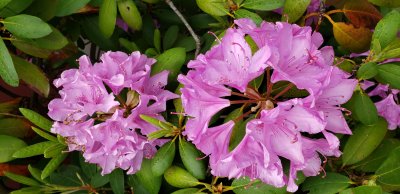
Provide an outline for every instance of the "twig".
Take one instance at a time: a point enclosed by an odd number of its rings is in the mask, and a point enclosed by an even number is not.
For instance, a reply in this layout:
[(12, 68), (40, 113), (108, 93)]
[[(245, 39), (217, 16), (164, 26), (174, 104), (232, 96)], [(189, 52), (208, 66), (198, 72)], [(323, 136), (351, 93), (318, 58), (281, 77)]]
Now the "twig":
[(194, 32), (192, 28), (184, 17), (176, 7), (172, 1), (173, 0), (165, 0), (165, 1), (170, 7), (177, 15), (181, 20), (184, 24), (190, 33), (194, 40), (196, 44), (195, 56), (196, 58), (199, 53), (200, 49), (200, 40), (196, 33)]

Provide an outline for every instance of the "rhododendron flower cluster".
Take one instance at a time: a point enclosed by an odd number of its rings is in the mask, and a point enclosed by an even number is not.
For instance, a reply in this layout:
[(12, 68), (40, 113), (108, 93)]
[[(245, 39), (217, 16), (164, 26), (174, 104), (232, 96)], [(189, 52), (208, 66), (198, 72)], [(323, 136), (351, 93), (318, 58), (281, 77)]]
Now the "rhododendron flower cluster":
[[(310, 27), (301, 27), (284, 22), (272, 23), (263, 22), (258, 28), (250, 19), (235, 20), (237, 27), (228, 29), (220, 42), (204, 54), (189, 62), (188, 67), (192, 69), (185, 75), (179, 75), (178, 79), (184, 86), (181, 90), (181, 97), (185, 111), (190, 118), (187, 122), (184, 133), (195, 145), (199, 150), (208, 155), (212, 174), (216, 176), (235, 178), (246, 176), (279, 187), (287, 185), (287, 190), (292, 192), (297, 190), (296, 179), (297, 172), (301, 171), (307, 176), (315, 176), (323, 170), (321, 157), (330, 156), (340, 157), (339, 140), (333, 133), (352, 134), (344, 118), (340, 105), (349, 100), (357, 83), (356, 79), (348, 79), (349, 75), (333, 65), (334, 53), (331, 47), (320, 47), (323, 41), (321, 34), (312, 31)], [(210, 123), (213, 116), (228, 107), (237, 107), (243, 114), (220, 125)], [(238, 145), (232, 146), (231, 137), (236, 125), (246, 119), (245, 133)], [(262, 75), (266, 87), (258, 88), (251, 84)], [(283, 168), (282, 157), (290, 161), (290, 173), (284, 174)], [(255, 52), (247, 41), (250, 36), (258, 48)], [(298, 91), (291, 95), (288, 95), (288, 91)]]
[(110, 173), (116, 168), (127, 170), (129, 174), (135, 173), (140, 167), (143, 158), (151, 158), (156, 151), (155, 146), (161, 144), (161, 140), (149, 141), (145, 135), (155, 131), (155, 127), (140, 119), (139, 115), (143, 114), (162, 119), (159, 113), (166, 110), (166, 101), (178, 96), (162, 88), (167, 84), (168, 72), (165, 71), (150, 77), (150, 68), (155, 63), (155, 59), (148, 58), (138, 52), (134, 52), (130, 55), (120, 52), (107, 52), (101, 56), (101, 62), (92, 65), (87, 56), (82, 56), (79, 60), (79, 69), (73, 69), (64, 71), (59, 79), (54, 80), (55, 87), (62, 88), (59, 92), (60, 97), (49, 102), (49, 116), (56, 121), (53, 125), (51, 131), (64, 137), (71, 151), (75, 150), (82, 151), (87, 162), (98, 164), (102, 169), (102, 174)]
[(376, 109), (377, 107), (378, 114), (386, 119), (388, 123), (388, 129), (393, 130), (400, 126), (400, 107), (398, 95), (399, 94), (399, 90), (390, 88), (389, 87), (388, 85), (378, 84), (380, 83), (376, 84), (374, 82), (368, 81), (367, 80), (362, 83), (361, 87), (365, 90), (367, 90), (369, 96), (375, 96), (381, 99), (375, 103)]

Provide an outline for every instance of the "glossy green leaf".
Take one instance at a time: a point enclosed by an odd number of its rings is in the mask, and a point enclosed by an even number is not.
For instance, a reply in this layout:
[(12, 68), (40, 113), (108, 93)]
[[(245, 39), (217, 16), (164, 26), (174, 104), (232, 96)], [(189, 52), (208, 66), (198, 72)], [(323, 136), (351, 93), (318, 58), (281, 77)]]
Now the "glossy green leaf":
[(43, 37), (50, 34), (52, 31), (51, 27), (49, 25), (39, 18), (34, 16), (22, 14), (10, 17), (4, 19), (3, 23), (8, 31), (9, 31), (14, 35), (18, 37), (25, 38), (38, 38)]
[(139, 49), (137, 45), (135, 43), (124, 38), (119, 38), (119, 40), (118, 38), (119, 42), (121, 45), (122, 46), (130, 52), (138, 51)]
[(376, 5), (384, 7), (400, 7), (400, 1), (396, 0), (370, 0), (368, 1)]
[(151, 161), (147, 159), (143, 159), (141, 167), (141, 169), (133, 175), (135, 179), (137, 178), (138, 183), (137, 185), (143, 186), (144, 189), (151, 194), (158, 194), (160, 190), (162, 180), (162, 176), (157, 176), (153, 175), (151, 165)]
[(258, 26), (263, 20), (258, 14), (245, 9), (239, 9), (234, 12), (235, 16), (236, 19), (243, 18), (249, 18), (253, 20), (253, 22), (257, 24)]
[(247, 177), (242, 177), (244, 178), (238, 178), (233, 181), (231, 186), (234, 187), (233, 192), (237, 194), (249, 194), (247, 193), (256, 194), (286, 194), (286, 188), (284, 187), (278, 188), (271, 185), (265, 184), (263, 183), (259, 180), (251, 180)]
[(207, 13), (214, 16), (223, 16), (228, 14), (226, 13), (229, 13), (228, 9), (227, 4), (224, 0), (196, 0), (196, 2), (199, 8), (206, 13)]
[(120, 169), (116, 169), (109, 175), (110, 177), (110, 183), (113, 193), (118, 194), (124, 194), (124, 172)]
[(351, 185), (352, 184), (351, 180), (347, 177), (341, 174), (331, 172), (327, 172), (325, 177), (323, 179), (321, 176), (309, 177), (306, 179), (302, 185), (302, 190), (305, 191), (309, 191), (309, 194), (335, 194), (345, 189)]
[(301, 18), (301, 17), (305, 12), (306, 11), (309, 4), (310, 4), (311, 0), (285, 0), (285, 5), (284, 3), (283, 9), (282, 20), (284, 21), (287, 19), (289, 23), (292, 23), (296, 21)]
[(49, 35), (36, 39), (23, 39), (19, 40), (22, 41), (28, 44), (30, 44), (36, 47), (46, 49), (53, 50), (57, 50), (61, 49), (67, 45), (68, 43), (68, 41), (66, 37), (57, 29), (52, 27), (52, 31)]
[[(372, 38), (372, 40), (373, 40), (378, 40), (381, 49), (383, 49), (393, 41), (397, 36), (398, 30), (399, 32), (400, 22), (400, 14), (398, 11), (394, 10), (393, 11), (385, 15), (385, 17), (379, 21), (375, 28)], [(374, 48), (374, 44), (377, 44), (373, 41), (372, 42), (372, 44), (371, 48)]]
[(369, 62), (362, 65), (361, 66), (357, 72), (357, 78), (361, 80), (369, 79), (374, 77), (374, 76), (378, 74), (378, 67), (377, 63), (373, 62)]
[(37, 66), (19, 57), (12, 55), (12, 59), (14, 63), (14, 65), (20, 79), (24, 81), (27, 85), (39, 94), (45, 97), (47, 97), (49, 93), (50, 90), (50, 86), (48, 78), (47, 78), (45, 73)]
[(123, 19), (127, 24), (129, 27), (135, 30), (141, 30), (142, 28), (143, 23), (141, 15), (135, 4), (133, 0), (122, 0), (118, 1), (118, 9), (120, 14)]
[(195, 50), (196, 46), (196, 44), (193, 38), (194, 37), (188, 36), (180, 38), (179, 38), (174, 45), (176, 47), (180, 47), (185, 48), (185, 51), (188, 52)]
[(151, 161), (152, 171), (154, 176), (160, 176), (171, 166), (175, 156), (176, 148), (175, 143), (174, 141), (170, 141), (166, 143), (160, 148), (152, 159)]
[(46, 181), (41, 179), (41, 175), (42, 171), (38, 169), (33, 167), (30, 165), (28, 165), (28, 169), (32, 177), (36, 179), (38, 181), (42, 183), (46, 183), (45, 184), (49, 182)]
[(111, 176), (107, 175), (102, 176), (100, 173), (96, 173), (98, 174), (93, 175), (90, 180), (90, 184), (95, 188), (98, 188), (103, 186), (110, 182), (110, 177)]
[(378, 177), (377, 182), (392, 186), (400, 186), (400, 175), (399, 177), (400, 171), (400, 147), (399, 147), (394, 150), (393, 150), (389, 156), (383, 163), (375, 173)]
[(10, 192), (10, 194), (40, 194), (44, 193), (41, 187), (26, 187), (24, 188)]
[(168, 28), (163, 37), (163, 49), (166, 50), (172, 47), (176, 41), (178, 37), (179, 27), (175, 25), (173, 25)]
[(379, 65), (378, 68), (378, 73), (376, 77), (376, 78), (380, 83), (387, 84), (388, 84), (392, 87), (390, 88), (400, 89), (400, 66), (399, 64), (389, 63), (387, 64)]
[(369, 156), (378, 146), (382, 141), (387, 131), (387, 123), (385, 119), (379, 118), (377, 122), (373, 125), (369, 126), (360, 124), (356, 127), (352, 136), (350, 136), (344, 148), (342, 157), (343, 161), (343, 166), (357, 163)]
[(159, 0), (142, 0), (142, 1), (147, 3), (154, 4), (159, 2)]
[(400, 146), (400, 140), (392, 138), (388, 139), (384, 139), (380, 145), (376, 148), (374, 152), (373, 152), (366, 158), (353, 166), (353, 168), (359, 169), (360, 170), (364, 172), (375, 172), (382, 164), (387, 158), (393, 150)]
[(170, 166), (172, 167), (168, 168), (164, 175), (165, 180), (171, 185), (178, 188), (184, 188), (193, 187), (199, 185), (199, 181), (188, 172), (184, 169), (177, 166)]
[(205, 194), (204, 192), (200, 192), (198, 188), (184, 188), (186, 189), (181, 189), (173, 192), (170, 194)]
[(283, 0), (245, 0), (243, 4), (242, 5), (243, 7), (256, 10), (260, 10), (265, 11), (274, 10), (283, 6), (285, 1)]
[(47, 130), (45, 131), (50, 131), (52, 124), (52, 122), (48, 119), (44, 117), (38, 113), (32, 110), (25, 108), (19, 108), (19, 110), (26, 119), (27, 119), (34, 124), (42, 129)]
[(205, 162), (204, 156), (192, 143), (188, 142), (182, 138), (181, 138), (179, 142), (179, 153), (183, 163), (185, 167), (188, 171), (190, 173), (196, 178), (202, 180), (204, 180), (206, 176), (207, 167)]
[(12, 59), (4, 42), (1, 38), (0, 41), (0, 77), (8, 84), (15, 87), (19, 85), (19, 80), (18, 75), (15, 69)]
[(10, 117), (12, 118), (4, 118), (0, 119), (0, 134), (3, 135), (8, 135), (20, 138), (26, 137), (30, 131), (30, 124), (24, 119), (18, 118), (14, 118)]
[(9, 172), (5, 172), (4, 175), (12, 180), (25, 185), (32, 186), (40, 186), (40, 183), (33, 179), (20, 175)]
[(160, 55), (156, 58), (157, 62), (157, 63), (152, 66), (152, 75), (159, 73), (165, 70), (169, 70), (168, 81), (171, 82), (176, 81), (176, 79), (180, 70), (184, 63), (186, 58), (186, 52), (184, 48), (178, 48), (173, 48), (166, 51)]
[(58, 1), (57, 7), (55, 15), (58, 16), (66, 16), (74, 13), (84, 6), (91, 1), (89, 0), (60, 0), (62, 1)]
[[(24, 10), (28, 7), (29, 7), (33, 0), (20, 0), (16, 1), (14, 0), (15, 1), (10, 1), (2, 10), (0, 7), (0, 16), (4, 18), (16, 15), (23, 11)], [(0, 1), (0, 4), (7, 2), (9, 0), (2, 0), (4, 1)], [(1, 4), (0, 6), (1, 8)]]
[(103, 0), (103, 2), (100, 8), (99, 13), (99, 27), (104, 36), (108, 38), (113, 34), (115, 27), (117, 15), (117, 4), (115, 0)]
[(379, 53), (376, 58), (377, 61), (382, 61), (386, 59), (399, 58), (400, 56), (400, 38), (396, 38), (386, 46), (386, 48), (382, 50), (383, 51)]
[(84, 33), (90, 41), (94, 43), (104, 50), (116, 50), (119, 48), (118, 47), (115, 40), (114, 42), (111, 36), (111, 39), (106, 37), (103, 33), (99, 33), (100, 29), (98, 21), (98, 17), (94, 16), (91, 17), (84, 17), (81, 21), (81, 28), (83, 29)]
[(68, 155), (69, 154), (60, 154), (56, 156), (49, 161), (43, 170), (41, 175), (41, 179), (43, 179), (47, 178), (50, 174), (54, 172), (65, 159)]
[(36, 16), (40, 18), (45, 21), (48, 21), (54, 18), (59, 0), (36, 0), (23, 12), (27, 14)]
[(12, 157), (13, 153), (22, 148), (27, 146), (27, 144), (23, 141), (22, 140), (12, 136), (2, 135), (0, 135), (0, 163), (2, 163), (10, 161), (16, 158)]
[(54, 144), (48, 147), (44, 152), (44, 157), (47, 158), (53, 158), (59, 155), (63, 154), (64, 153), (62, 152), (67, 150), (67, 146), (64, 145), (59, 143), (55, 143), (57, 144)]
[(58, 143), (50, 141), (44, 141), (46, 142), (42, 142), (27, 146), (20, 149), (15, 152), (14, 152), (12, 156), (15, 158), (25, 158), (39, 155), (44, 154), (45, 150), (54, 145), (58, 144)]
[(58, 139), (54, 136), (38, 128), (32, 126), (32, 130), (37, 134), (42, 137), (46, 139), (54, 142), (58, 142)]
[(378, 115), (376, 107), (368, 95), (360, 91), (356, 91), (348, 103), (351, 106), (349, 107), (352, 112), (352, 117), (362, 122), (363, 124), (368, 125), (373, 125), (378, 119)]

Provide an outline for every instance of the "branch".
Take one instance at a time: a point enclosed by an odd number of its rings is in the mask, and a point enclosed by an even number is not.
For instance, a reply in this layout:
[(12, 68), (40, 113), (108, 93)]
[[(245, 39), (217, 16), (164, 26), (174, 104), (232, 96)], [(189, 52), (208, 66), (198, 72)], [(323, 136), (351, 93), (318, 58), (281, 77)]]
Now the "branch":
[(190, 33), (194, 40), (196, 44), (195, 56), (196, 58), (200, 51), (200, 40), (196, 33), (194, 32), (192, 28), (184, 17), (180, 12), (175, 6), (172, 0), (165, 0), (165, 1), (170, 7), (177, 15), (181, 20), (184, 24)]

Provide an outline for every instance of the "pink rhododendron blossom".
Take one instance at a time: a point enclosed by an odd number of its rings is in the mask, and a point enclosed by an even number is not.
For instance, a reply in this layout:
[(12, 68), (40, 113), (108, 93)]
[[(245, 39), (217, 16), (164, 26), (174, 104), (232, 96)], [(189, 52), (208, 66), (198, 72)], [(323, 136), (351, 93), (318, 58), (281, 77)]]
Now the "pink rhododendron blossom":
[(368, 95), (371, 96), (377, 96), (381, 99), (375, 103), (375, 105), (378, 111), (378, 114), (386, 119), (388, 123), (388, 129), (393, 130), (400, 126), (400, 105), (398, 96), (399, 90), (395, 89), (391, 89), (388, 85), (379, 84), (378, 82), (375, 87), (375, 83), (367, 80), (366, 80), (360, 85), (363, 89), (368, 91)]
[[(188, 67), (192, 69), (185, 75), (179, 75), (178, 81), (184, 85), (181, 96), (185, 112), (189, 117), (184, 134), (204, 153), (209, 156), (212, 175), (233, 178), (245, 176), (279, 187), (287, 185), (287, 190), (293, 192), (297, 190), (296, 180), (298, 171), (302, 171), (307, 176), (314, 176), (320, 173), (322, 162), (319, 155), (340, 157), (339, 140), (333, 133), (352, 134), (343, 117), (341, 105), (350, 99), (357, 81), (336, 67), (332, 66), (334, 56), (332, 47), (320, 47), (323, 41), (322, 36), (318, 33), (312, 32), (311, 28), (299, 26), (281, 22), (275, 24), (264, 22), (258, 27), (250, 19), (235, 20), (238, 27), (229, 29), (220, 42), (209, 51), (200, 55), (194, 60), (190, 61)], [(237, 107), (243, 114), (220, 125), (214, 126), (210, 123), (212, 117), (227, 107)], [(236, 125), (240, 125), (244, 122), (244, 135), (239, 143), (232, 145), (231, 136)], [(262, 75), (267, 88), (255, 88), (251, 81)], [(250, 36), (258, 46), (258, 51), (251, 52), (250, 47), (244, 38), (246, 34)], [(285, 175), (281, 158), (290, 160), (289, 173)], [(292, 97), (284, 95), (293, 89), (302, 93)], [(310, 138), (318, 134), (319, 139)]]
[[(70, 151), (76, 150), (81, 151), (87, 162), (98, 164), (102, 169), (102, 174), (108, 174), (116, 168), (127, 170), (130, 175), (140, 169), (142, 159), (152, 157), (156, 151), (155, 146), (162, 144), (162, 140), (148, 141), (146, 135), (157, 129), (140, 118), (141, 114), (163, 119), (160, 113), (166, 110), (166, 101), (178, 96), (162, 88), (167, 84), (168, 72), (165, 71), (150, 77), (150, 66), (155, 63), (155, 59), (148, 58), (138, 52), (134, 52), (130, 55), (120, 52), (107, 52), (101, 56), (101, 62), (92, 65), (88, 57), (82, 56), (79, 60), (80, 68), (67, 70), (62, 73), (60, 78), (54, 81), (55, 86), (61, 88), (59, 92), (61, 98), (53, 99), (49, 104), (49, 116), (55, 120), (51, 131), (65, 137)], [(120, 96), (124, 91), (127, 96), (125, 100)]]

